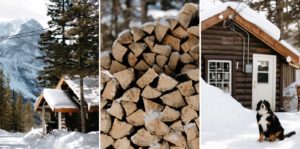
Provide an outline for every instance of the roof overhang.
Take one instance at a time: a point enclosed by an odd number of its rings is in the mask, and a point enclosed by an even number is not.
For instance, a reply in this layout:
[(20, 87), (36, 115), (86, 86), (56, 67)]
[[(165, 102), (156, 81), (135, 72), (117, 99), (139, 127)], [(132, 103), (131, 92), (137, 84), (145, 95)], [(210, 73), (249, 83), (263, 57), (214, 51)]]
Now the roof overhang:
[[(254, 24), (248, 21), (240, 15), (233, 9), (229, 6), (227, 9), (211, 17), (201, 21), (201, 32), (225, 20), (229, 18), (229, 16), (234, 15), (234, 22), (241, 26), (256, 37), (269, 46), (281, 55), (285, 57), (291, 56), (291, 63), (292, 63), (296, 66), (300, 67), (300, 57), (291, 51), (282, 44), (277, 40), (272, 37), (265, 32)], [(219, 17), (221, 15), (224, 17)]]
[[(51, 111), (56, 112), (76, 112), (80, 111), (79, 107), (61, 90), (57, 89), (44, 89), (42, 94), (39, 97), (35, 103), (34, 108), (35, 111), (41, 111), (44, 103), (46, 102), (48, 106), (49, 108), (50, 106)], [(58, 96), (55, 96), (56, 95)]]

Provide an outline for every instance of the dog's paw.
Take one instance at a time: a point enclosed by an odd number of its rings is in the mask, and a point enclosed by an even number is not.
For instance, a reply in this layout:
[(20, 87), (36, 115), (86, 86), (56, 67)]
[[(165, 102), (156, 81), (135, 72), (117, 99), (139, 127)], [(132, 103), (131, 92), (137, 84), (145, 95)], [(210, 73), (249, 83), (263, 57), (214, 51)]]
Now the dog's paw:
[(263, 138), (259, 138), (257, 141), (261, 143), (262, 141), (263, 143)]

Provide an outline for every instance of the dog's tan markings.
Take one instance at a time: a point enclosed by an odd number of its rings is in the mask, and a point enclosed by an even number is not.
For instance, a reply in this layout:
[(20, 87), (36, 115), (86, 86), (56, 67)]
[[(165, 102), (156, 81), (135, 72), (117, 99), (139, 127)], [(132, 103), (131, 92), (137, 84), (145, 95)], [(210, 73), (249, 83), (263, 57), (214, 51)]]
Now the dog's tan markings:
[(264, 136), (263, 133), (260, 133), (260, 135), (258, 141), (261, 142), (262, 142), (264, 138), (262, 137)]
[(276, 140), (276, 135), (275, 134), (271, 134), (269, 138), (269, 141), (272, 142)]
[(278, 137), (279, 140), (279, 137), (282, 132), (283, 131), (280, 131), (276, 132), (274, 136), (275, 136), (275, 141)]

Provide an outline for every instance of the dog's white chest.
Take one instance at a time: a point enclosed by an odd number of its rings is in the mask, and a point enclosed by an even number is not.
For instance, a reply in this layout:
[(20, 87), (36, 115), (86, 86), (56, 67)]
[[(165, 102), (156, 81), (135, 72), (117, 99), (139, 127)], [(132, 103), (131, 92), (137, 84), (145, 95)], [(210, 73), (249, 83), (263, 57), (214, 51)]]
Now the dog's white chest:
[(268, 118), (270, 114), (266, 114), (264, 115), (263, 115), (258, 123), (260, 124), (264, 132), (267, 131), (267, 125), (268, 123), (267, 118)]

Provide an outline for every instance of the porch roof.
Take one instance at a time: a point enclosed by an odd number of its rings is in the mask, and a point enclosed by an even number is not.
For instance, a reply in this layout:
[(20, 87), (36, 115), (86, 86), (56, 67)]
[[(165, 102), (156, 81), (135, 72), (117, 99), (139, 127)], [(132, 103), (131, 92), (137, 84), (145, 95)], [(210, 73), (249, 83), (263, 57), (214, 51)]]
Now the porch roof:
[(36, 111), (40, 109), (42, 104), (45, 102), (48, 104), (52, 111), (57, 112), (75, 112), (79, 111), (79, 107), (68, 97), (64, 91), (57, 89), (50, 89), (47, 88), (43, 89), (42, 95), (39, 97), (34, 106), (34, 110)]

